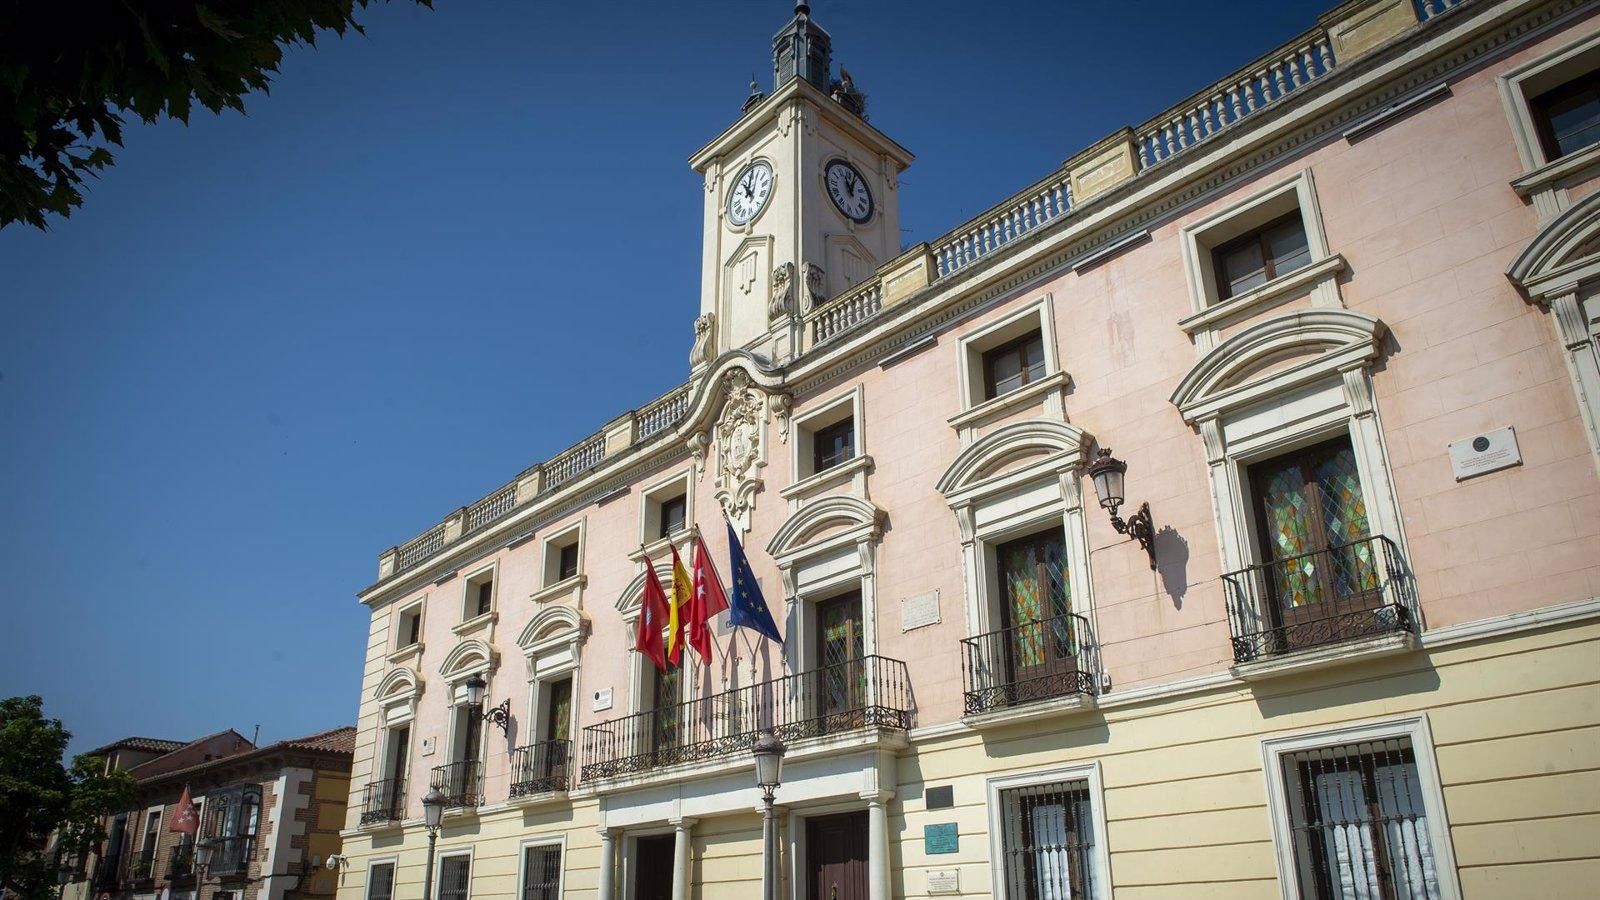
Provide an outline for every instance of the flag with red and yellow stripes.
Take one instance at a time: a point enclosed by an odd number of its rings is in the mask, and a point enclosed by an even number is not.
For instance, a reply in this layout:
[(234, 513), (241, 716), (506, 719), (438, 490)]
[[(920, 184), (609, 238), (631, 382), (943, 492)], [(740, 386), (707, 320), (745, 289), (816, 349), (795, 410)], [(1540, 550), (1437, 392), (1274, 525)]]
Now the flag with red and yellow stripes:
[(671, 545), (672, 563), (671, 589), (668, 601), (668, 661), (673, 666), (681, 665), (685, 640), (685, 625), (693, 596), (692, 582), (675, 545)]

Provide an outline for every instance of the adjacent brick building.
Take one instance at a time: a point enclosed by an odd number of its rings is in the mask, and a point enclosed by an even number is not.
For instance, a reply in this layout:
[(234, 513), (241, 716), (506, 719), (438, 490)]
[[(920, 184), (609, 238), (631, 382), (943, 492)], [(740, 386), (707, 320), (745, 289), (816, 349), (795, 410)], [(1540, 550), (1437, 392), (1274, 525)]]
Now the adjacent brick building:
[[(345, 816), (355, 728), (343, 727), (261, 747), (230, 730), (185, 743), (151, 738), (128, 738), (91, 752), (136, 778), (139, 788), (133, 808), (106, 819), (106, 839), (87, 865), (68, 864), (69, 878), (61, 900), (156, 900), (292, 900), (333, 896), (339, 874), (324, 864), (341, 849), (339, 833)], [(200, 829), (195, 838), (170, 830), (177, 805), (186, 787), (200, 811)], [(194, 853), (197, 841), (212, 841), (213, 853), (206, 873), (197, 872)]]

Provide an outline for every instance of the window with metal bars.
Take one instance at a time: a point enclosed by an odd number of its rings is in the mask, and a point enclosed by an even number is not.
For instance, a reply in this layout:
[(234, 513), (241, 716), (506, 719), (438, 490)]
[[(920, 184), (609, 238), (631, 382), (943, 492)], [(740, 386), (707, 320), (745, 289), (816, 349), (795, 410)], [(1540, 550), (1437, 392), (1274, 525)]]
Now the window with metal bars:
[(1281, 757), (1297, 881), (1302, 898), (1320, 900), (1434, 900), (1441, 895), (1412, 743), (1407, 736), (1292, 752)]
[(524, 870), (522, 892), (522, 900), (559, 900), (561, 876), (561, 847), (557, 845), (528, 846), (524, 850)]
[(1002, 823), (1002, 865), (1007, 900), (1094, 900), (1102, 895), (1100, 886), (1096, 883), (1093, 856), (1095, 844), (1090, 788), (1087, 779), (1075, 779), (1008, 789), (1000, 792)]
[(393, 863), (374, 864), (370, 870), (368, 888), (366, 900), (393, 900), (395, 867)]
[(469, 892), (471, 858), (467, 855), (455, 855), (440, 859), (439, 879), (437, 895), (439, 900), (467, 900)]

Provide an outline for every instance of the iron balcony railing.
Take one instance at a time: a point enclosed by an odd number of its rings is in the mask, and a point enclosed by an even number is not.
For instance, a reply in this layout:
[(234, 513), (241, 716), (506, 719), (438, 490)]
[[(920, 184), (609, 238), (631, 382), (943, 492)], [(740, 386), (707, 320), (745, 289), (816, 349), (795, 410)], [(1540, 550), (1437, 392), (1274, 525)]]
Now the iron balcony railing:
[(1406, 563), (1395, 542), (1381, 535), (1252, 566), (1223, 576), (1227, 592), (1227, 608), (1235, 661), (1240, 663), (1384, 634), (1416, 631), (1415, 589)]
[(396, 777), (367, 784), (359, 824), (365, 826), (403, 820), (406, 801), (404, 778)]
[(971, 715), (1039, 701), (1077, 695), (1092, 697), (1096, 692), (1097, 674), (1088, 622), (1082, 616), (1068, 613), (962, 639), (965, 712)]
[(212, 838), (214, 849), (208, 869), (209, 874), (220, 877), (240, 876), (245, 875), (254, 849), (254, 835), (232, 835)]
[(168, 859), (167, 872), (167, 878), (170, 880), (188, 878), (194, 874), (194, 857), (192, 844), (180, 844), (175, 847), (172, 856)]
[(737, 754), (748, 754), (758, 734), (770, 730), (787, 742), (868, 727), (904, 730), (910, 727), (912, 712), (910, 683), (904, 661), (867, 655), (854, 660), (777, 678), (684, 703), (623, 717), (584, 728), (581, 776), (584, 781), (622, 776), (677, 764), (704, 761)]
[(94, 883), (97, 889), (112, 890), (119, 884), (122, 860), (119, 856), (113, 855), (98, 861), (94, 872)]
[(568, 790), (572, 749), (571, 740), (559, 739), (530, 744), (513, 749), (510, 756), (511, 774), (509, 797), (516, 798)]
[(127, 874), (127, 880), (134, 883), (151, 881), (154, 877), (155, 850), (143, 850), (129, 856)]
[(436, 789), (445, 796), (447, 808), (475, 807), (482, 803), (482, 768), (480, 763), (474, 760), (466, 760), (435, 767), (432, 771), (431, 788)]

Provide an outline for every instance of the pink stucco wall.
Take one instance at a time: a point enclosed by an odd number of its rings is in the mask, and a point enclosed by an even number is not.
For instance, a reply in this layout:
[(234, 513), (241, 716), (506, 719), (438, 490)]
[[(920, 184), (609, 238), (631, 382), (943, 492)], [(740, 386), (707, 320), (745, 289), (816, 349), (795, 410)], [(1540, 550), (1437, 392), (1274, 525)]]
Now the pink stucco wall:
[[(1600, 595), (1600, 482), (1550, 315), (1520, 298), (1503, 271), (1538, 228), (1537, 215), (1507, 184), (1522, 173), (1495, 74), (1596, 29), (1593, 17), (1509, 56), (1491, 59), (1451, 83), (1451, 95), (1350, 143), (1335, 135), (1152, 228), (1152, 240), (1076, 274), (1069, 269), (942, 333), (937, 345), (887, 368), (870, 367), (794, 400), (799, 415), (854, 383), (864, 388), (865, 451), (876, 461), (868, 482), (871, 500), (889, 513), (877, 560), (878, 652), (907, 662), (917, 702), (917, 725), (947, 723), (961, 714), (961, 638), (968, 636), (957, 520), (934, 484), (962, 447), (947, 419), (960, 410), (956, 338), (1046, 293), (1052, 298), (1058, 357), (1071, 378), (1067, 417), (1127, 461), (1130, 500), (1151, 503), (1164, 560), (1158, 573), (1088, 500), (1089, 563), (1103, 662), (1114, 691), (1219, 671), (1231, 662), (1216, 521), (1202, 440), (1167, 399), (1198, 356), (1193, 341), (1176, 323), (1190, 313), (1178, 229), (1303, 168), (1313, 171), (1329, 246), (1349, 262), (1338, 289), (1347, 308), (1381, 317), (1391, 334), (1373, 372), (1379, 417), (1426, 625), (1432, 628)], [(615, 604), (638, 567), (626, 555), (638, 545), (639, 488), (689, 464), (685, 458), (644, 479), (629, 493), (540, 531), (551, 534), (582, 515), (586, 520), (584, 612), (593, 622), (577, 694), (575, 729), (629, 712), (629, 632)], [(491, 701), (511, 695), (513, 715), (523, 716), (529, 701), (516, 638), (537, 610), (525, 598), (539, 586), (541, 539), (498, 552), (500, 619), (493, 632), (500, 659)], [(455, 642), (461, 607), (460, 578), (430, 588), (419, 731), (441, 735), (439, 756), (412, 755), (414, 779), (444, 760), (445, 696), (436, 669)], [(764, 547), (790, 513), (777, 491), (789, 482), (789, 452), (774, 427), (768, 433), (769, 457), (747, 544), (769, 600), (781, 619), (782, 582)], [(1515, 427), (1524, 461), (1517, 467), (1457, 484), (1446, 453), (1446, 443), (1507, 424)], [(721, 565), (726, 561), (710, 471), (694, 483), (694, 505)], [(901, 633), (899, 602), (938, 590), (941, 623)], [(506, 762), (490, 731), (489, 796), (503, 796)], [(588, 696), (606, 686), (617, 692), (611, 712), (590, 714)], [(1038, 403), (987, 427), (1039, 414)]]

